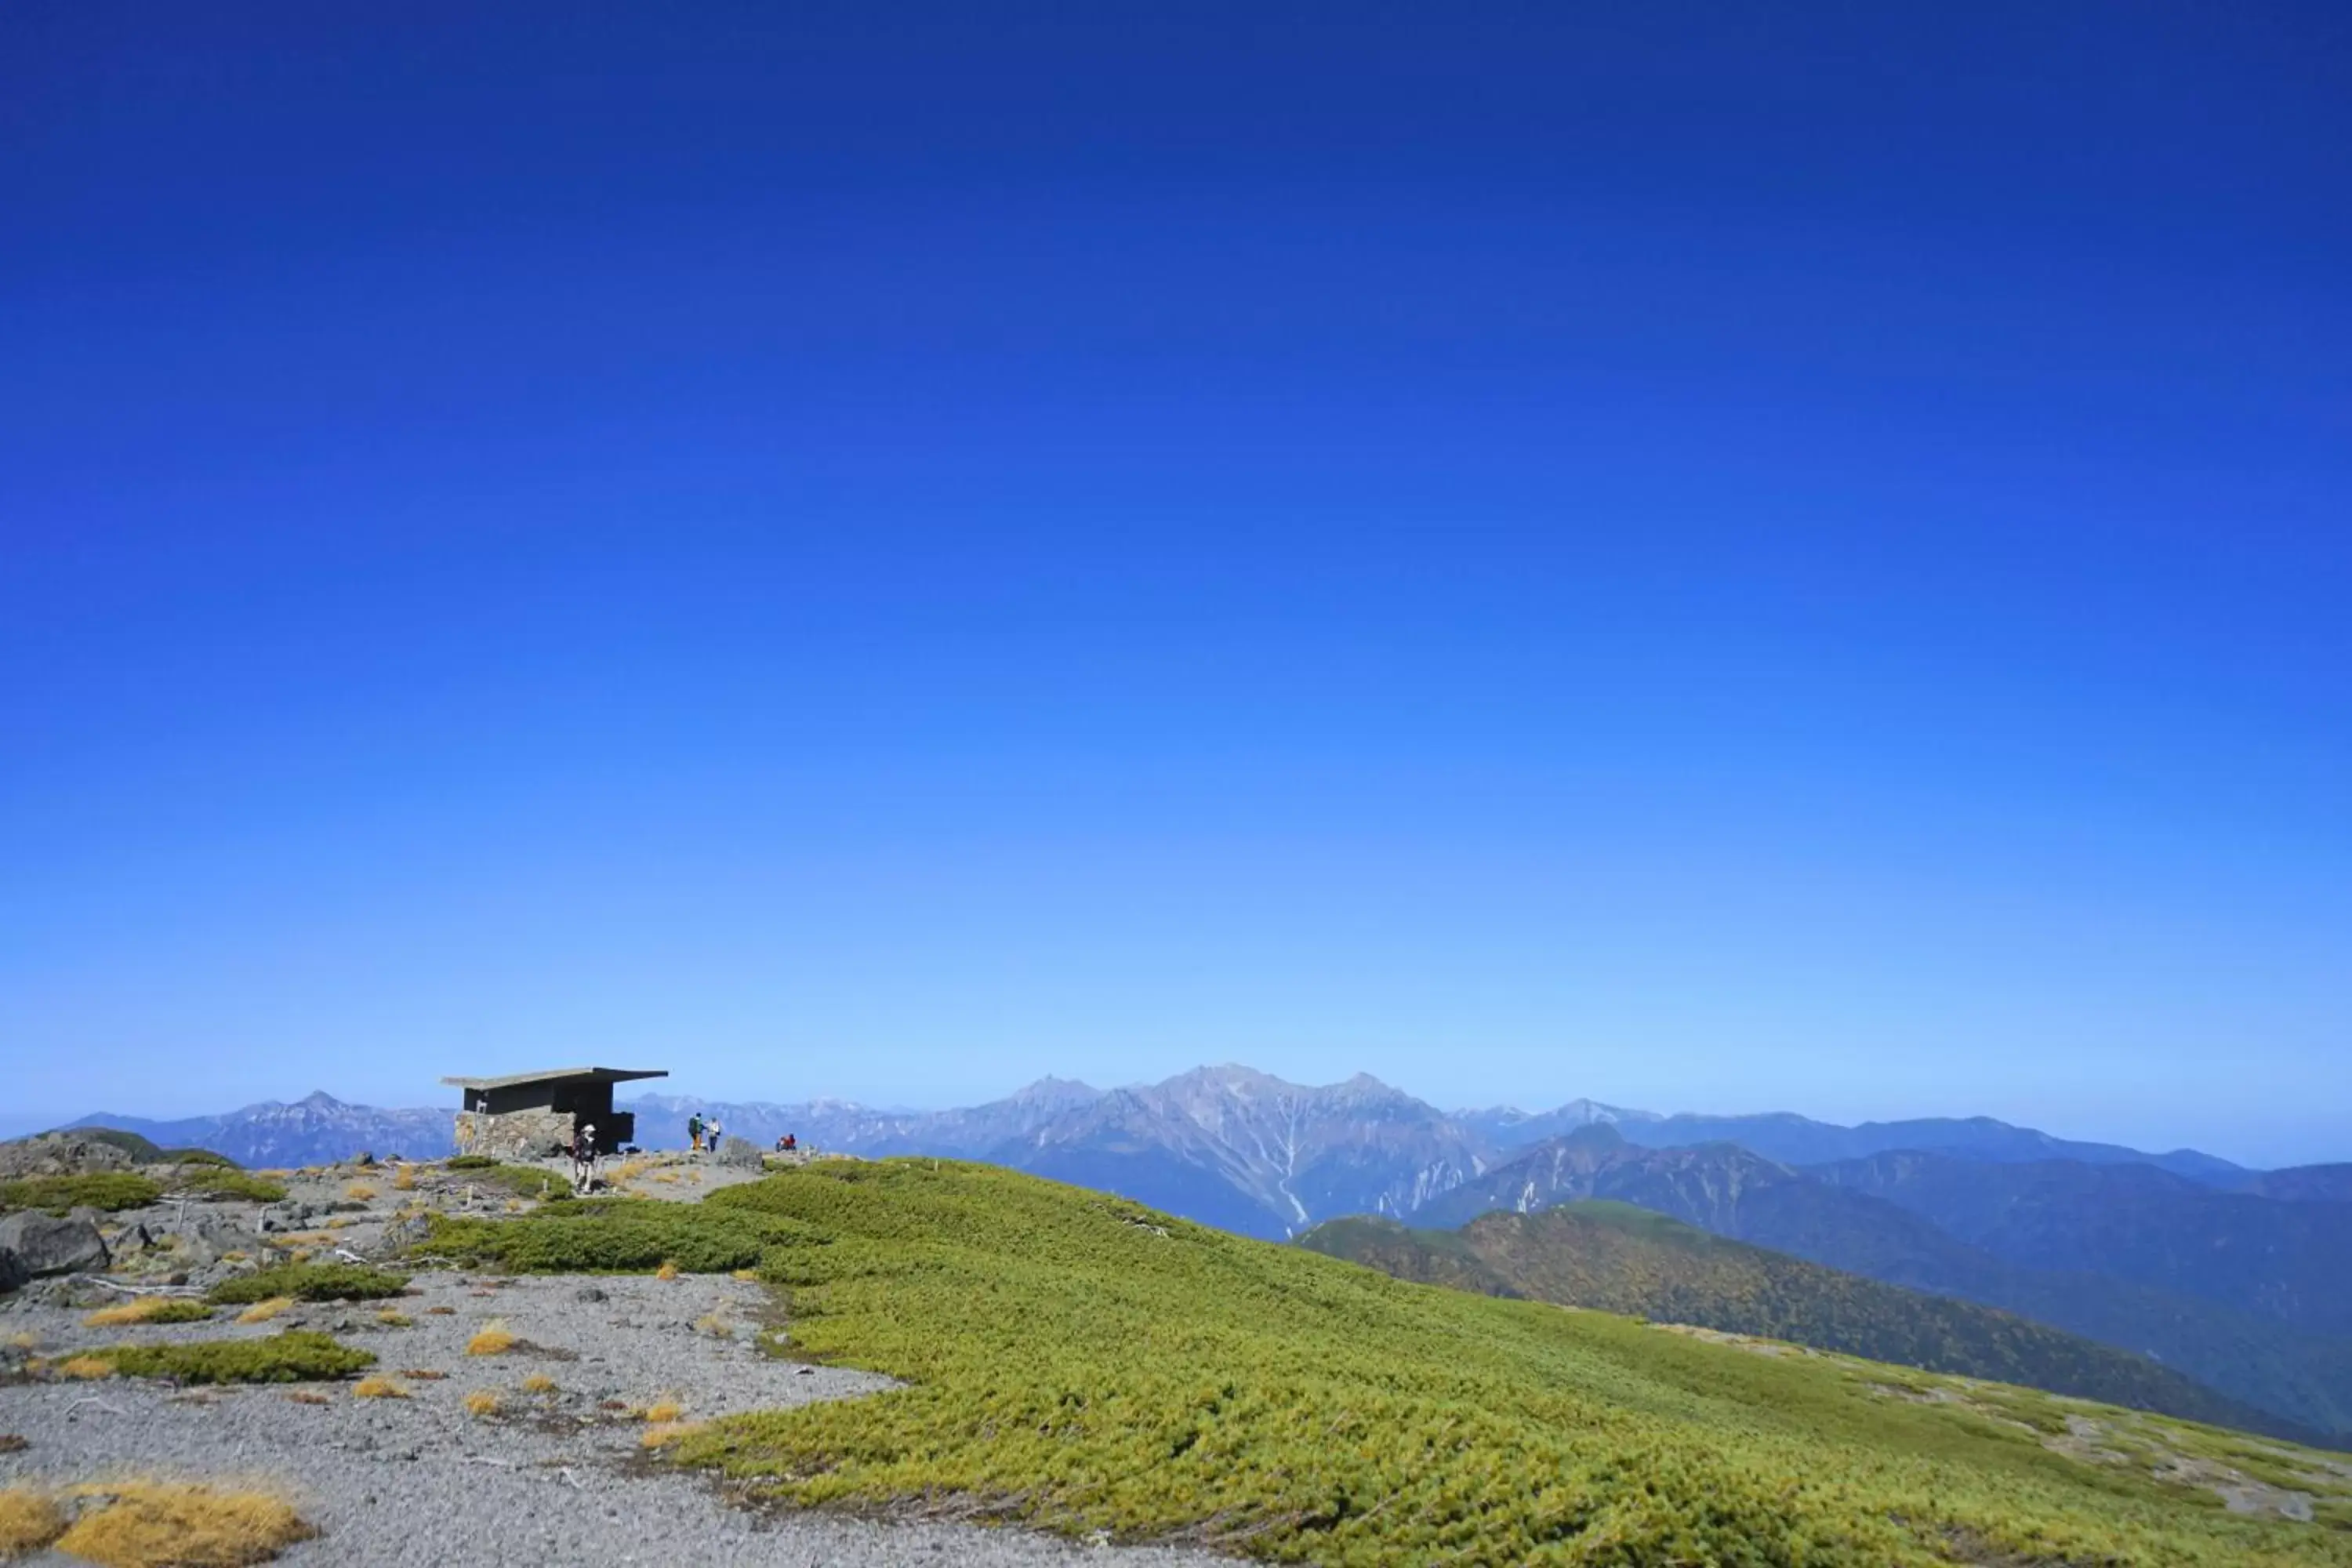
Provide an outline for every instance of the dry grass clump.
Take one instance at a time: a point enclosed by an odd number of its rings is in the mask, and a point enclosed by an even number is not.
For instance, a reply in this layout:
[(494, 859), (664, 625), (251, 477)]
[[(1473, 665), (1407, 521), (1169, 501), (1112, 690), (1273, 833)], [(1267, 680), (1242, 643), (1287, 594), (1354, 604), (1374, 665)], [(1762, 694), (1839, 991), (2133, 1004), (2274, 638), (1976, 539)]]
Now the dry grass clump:
[(493, 1392), (483, 1390), (467, 1394), (463, 1405), (468, 1413), (478, 1417), (485, 1417), (496, 1414), (499, 1407), (499, 1397)]
[(346, 1198), (354, 1201), (373, 1201), (378, 1194), (376, 1189), (363, 1183), (354, 1182), (346, 1186), (344, 1193)]
[(445, 1381), (449, 1374), (441, 1371), (421, 1368), (402, 1369), (401, 1375), (417, 1381)]
[(513, 1348), (517, 1338), (507, 1328), (503, 1320), (492, 1320), (469, 1339), (465, 1348), (465, 1353), (470, 1356), (492, 1356), (505, 1353)]
[(113, 1361), (87, 1354), (73, 1356), (57, 1366), (55, 1370), (61, 1376), (79, 1380), (100, 1380), (115, 1375), (116, 1368)]
[(0, 1490), (0, 1557), (11, 1557), (47, 1546), (65, 1531), (68, 1522), (53, 1500), (46, 1494), (26, 1487), (11, 1487)]
[(665, 1259), (655, 1271), (656, 1278), (665, 1280), (673, 1280), (678, 1278), (680, 1271), (675, 1260)]
[(271, 1560), (285, 1548), (319, 1533), (282, 1500), (257, 1491), (225, 1491), (193, 1484), (128, 1481), (77, 1488), (76, 1494), (90, 1500), (77, 1521), (54, 1542), (58, 1551), (111, 1568), (242, 1568)]
[(258, 1301), (238, 1314), (235, 1321), (241, 1324), (257, 1324), (273, 1320), (294, 1307), (296, 1303), (291, 1296), (279, 1296)]
[(666, 1394), (644, 1410), (643, 1418), (651, 1424), (674, 1426), (679, 1422), (684, 1413), (684, 1405), (676, 1394)]
[(730, 1277), (739, 1282), (756, 1282), (759, 1277), (757, 1268), (745, 1268), (733, 1270)]
[(446, 1305), (436, 1305), (425, 1309), (427, 1315), (447, 1316), (456, 1314), (456, 1309)]
[(28, 1331), (21, 1331), (9, 1334), (4, 1342), (10, 1348), (20, 1351), (30, 1351), (37, 1347), (39, 1342), (37, 1334)]
[(396, 1171), (392, 1184), (396, 1191), (410, 1191), (415, 1189), (417, 1184), (414, 1167), (403, 1163)]
[(318, 1391), (306, 1389), (295, 1391), (285, 1396), (291, 1402), (311, 1405), (324, 1405), (332, 1403), (330, 1396)]
[(95, 1310), (84, 1318), (85, 1326), (100, 1327), (150, 1323), (173, 1323), (203, 1321), (210, 1316), (210, 1309), (199, 1301), (159, 1296), (147, 1296)]
[(641, 1433), (640, 1447), (648, 1449), (659, 1448), (677, 1442), (702, 1430), (705, 1423), (673, 1421), (652, 1423)]
[(534, 1373), (523, 1379), (520, 1386), (524, 1393), (534, 1394), (551, 1394), (558, 1392), (558, 1384), (551, 1377), (540, 1373)]
[(373, 1375), (360, 1380), (353, 1387), (353, 1394), (356, 1398), (394, 1399), (405, 1399), (411, 1396), (406, 1388), (390, 1377), (380, 1375)]
[(399, 1311), (387, 1308), (379, 1310), (375, 1315), (376, 1321), (391, 1328), (407, 1328), (413, 1326), (413, 1320)]

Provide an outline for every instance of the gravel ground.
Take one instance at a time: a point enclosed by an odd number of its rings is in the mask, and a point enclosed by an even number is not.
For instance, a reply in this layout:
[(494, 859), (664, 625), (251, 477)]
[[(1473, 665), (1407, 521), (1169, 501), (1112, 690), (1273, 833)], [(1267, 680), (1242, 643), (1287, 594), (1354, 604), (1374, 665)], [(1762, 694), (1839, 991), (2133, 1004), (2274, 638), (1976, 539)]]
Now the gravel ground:
[[(845, 1369), (802, 1367), (761, 1352), (752, 1339), (772, 1308), (761, 1287), (718, 1277), (490, 1278), (433, 1271), (415, 1277), (415, 1294), (385, 1303), (413, 1326), (380, 1324), (375, 1303), (302, 1307), (265, 1326), (233, 1327), (226, 1311), (213, 1323), (108, 1330), (83, 1327), (83, 1311), (19, 1300), (0, 1315), (0, 1341), (29, 1332), (45, 1357), (101, 1343), (260, 1335), (289, 1326), (324, 1330), (373, 1352), (411, 1397), (360, 1400), (347, 1384), (180, 1390), (131, 1380), (0, 1384), (0, 1433), (22, 1436), (26, 1447), (0, 1456), (0, 1481), (75, 1482), (131, 1475), (256, 1483), (285, 1494), (323, 1534), (279, 1559), (293, 1568), (353, 1563), (402, 1568), (492, 1568), (524, 1561), (565, 1564), (1020, 1565), (1114, 1562), (1139, 1568), (1200, 1568), (1230, 1561), (1193, 1552), (1077, 1545), (1023, 1531), (732, 1507), (705, 1479), (642, 1460), (639, 1419), (610, 1405), (641, 1407), (673, 1395), (690, 1419), (866, 1394), (890, 1385), (886, 1378)], [(466, 1356), (467, 1339), (495, 1318), (525, 1342), (500, 1357)], [(496, 1392), (503, 1407), (489, 1418), (466, 1412), (467, 1394)], [(534, 1373), (554, 1379), (560, 1392), (530, 1396), (519, 1384)], [(49, 1553), (28, 1561), (63, 1566), (75, 1561)]]

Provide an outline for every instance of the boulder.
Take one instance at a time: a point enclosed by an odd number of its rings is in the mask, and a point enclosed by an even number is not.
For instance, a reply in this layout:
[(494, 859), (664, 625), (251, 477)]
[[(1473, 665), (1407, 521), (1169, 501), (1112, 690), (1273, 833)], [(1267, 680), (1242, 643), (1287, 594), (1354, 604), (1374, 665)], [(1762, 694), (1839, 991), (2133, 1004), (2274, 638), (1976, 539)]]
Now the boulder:
[(32, 1176), (57, 1175), (132, 1169), (136, 1163), (130, 1152), (113, 1144), (74, 1131), (54, 1131), (0, 1144), (0, 1178), (11, 1179)]
[(0, 1219), (0, 1279), (16, 1273), (30, 1278), (105, 1269), (111, 1260), (98, 1227), (86, 1219), (56, 1217), (29, 1211)]
[(722, 1165), (759, 1170), (763, 1168), (763, 1158), (760, 1148), (749, 1140), (739, 1136), (728, 1135), (723, 1140), (717, 1155), (717, 1163)]

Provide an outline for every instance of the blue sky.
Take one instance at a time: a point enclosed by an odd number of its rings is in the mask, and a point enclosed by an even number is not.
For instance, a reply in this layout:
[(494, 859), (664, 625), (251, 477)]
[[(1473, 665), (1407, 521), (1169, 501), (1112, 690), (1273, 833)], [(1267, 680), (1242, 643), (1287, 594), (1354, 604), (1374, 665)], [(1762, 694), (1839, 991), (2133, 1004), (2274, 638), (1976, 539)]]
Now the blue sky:
[(1430, 1099), (1880, 1116), (1967, 1112), (2272, 1163), (2352, 1154), (2352, 18), (2326, 5), (1409, 7), (148, 7), (31, 3), (0, 26), (0, 1043), (17, 1116), (193, 1112), (309, 1091), (424, 1104), (440, 1074), (585, 1059), (667, 1066), (691, 1092), (936, 1105), (985, 1098), (1046, 1071), (1118, 1083), (1233, 1058), (1311, 1081), (1367, 1069)]

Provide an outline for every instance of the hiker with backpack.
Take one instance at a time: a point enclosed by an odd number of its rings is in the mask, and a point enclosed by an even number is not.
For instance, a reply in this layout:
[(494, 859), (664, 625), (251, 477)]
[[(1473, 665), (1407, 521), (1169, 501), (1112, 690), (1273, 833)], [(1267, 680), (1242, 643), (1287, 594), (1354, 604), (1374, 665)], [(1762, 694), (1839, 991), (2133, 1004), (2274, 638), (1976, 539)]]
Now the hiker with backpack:
[(691, 1152), (701, 1152), (703, 1142), (705, 1124), (699, 1111), (690, 1115), (687, 1124)]

